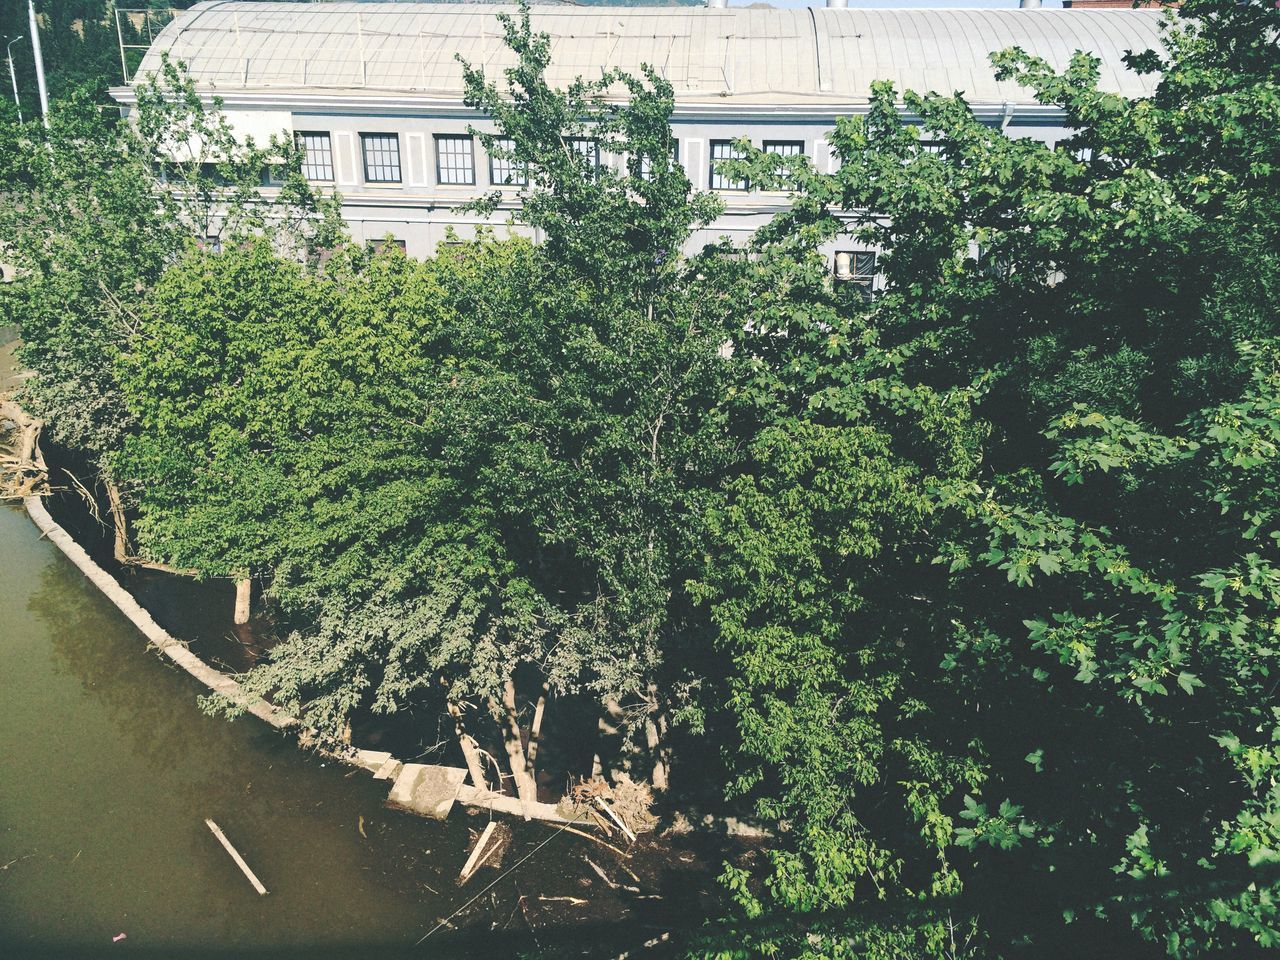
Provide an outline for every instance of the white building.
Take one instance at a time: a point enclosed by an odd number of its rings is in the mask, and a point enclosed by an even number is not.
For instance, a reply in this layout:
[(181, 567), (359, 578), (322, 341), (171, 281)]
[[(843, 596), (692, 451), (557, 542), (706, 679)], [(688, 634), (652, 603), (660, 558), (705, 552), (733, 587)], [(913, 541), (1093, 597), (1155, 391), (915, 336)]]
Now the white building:
[[(979, 118), (1009, 133), (1053, 143), (1065, 136), (1061, 111), (1037, 104), (1026, 89), (995, 79), (988, 54), (1016, 45), (1062, 69), (1077, 49), (1100, 58), (1102, 87), (1131, 96), (1149, 96), (1156, 80), (1127, 71), (1123, 54), (1157, 46), (1159, 13), (1126, 10), (1082, 11), (1055, 9), (812, 9), (542, 6), (533, 8), (533, 27), (551, 36), (553, 61), (549, 78), (559, 86), (613, 67), (638, 73), (642, 63), (654, 66), (677, 92), (673, 124), (680, 159), (695, 186), (717, 190), (725, 200), (725, 215), (692, 243), (726, 235), (740, 242), (787, 202), (785, 194), (755, 191), (727, 181), (712, 168), (735, 138), (746, 137), (766, 149), (807, 154), (821, 172), (832, 168), (826, 137), (838, 116), (865, 112), (873, 80), (891, 80), (899, 90), (962, 92)], [(341, 192), (347, 222), (355, 240), (397, 237), (412, 255), (429, 255), (450, 227), (465, 238), (479, 219), (457, 209), (461, 202), (497, 188), (519, 196), (508, 169), (490, 159), (466, 129), (485, 125), (462, 101), (461, 56), (496, 79), (513, 60), (494, 13), (515, 8), (469, 3), (283, 3), (210, 0), (181, 13), (155, 38), (136, 75), (158, 69), (162, 52), (185, 64), (202, 93), (219, 96), (234, 127), (263, 141), (271, 134), (291, 130), (307, 145), (306, 175)], [(134, 100), (127, 85), (111, 91), (125, 110)]]

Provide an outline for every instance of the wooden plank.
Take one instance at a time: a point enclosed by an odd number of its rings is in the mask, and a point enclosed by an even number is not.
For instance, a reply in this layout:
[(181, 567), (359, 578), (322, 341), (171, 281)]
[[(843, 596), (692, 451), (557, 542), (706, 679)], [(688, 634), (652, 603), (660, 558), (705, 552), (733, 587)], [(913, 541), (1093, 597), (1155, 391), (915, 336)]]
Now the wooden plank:
[(465, 883), (478, 866), (482, 858), (482, 854), (489, 842), (497, 826), (497, 822), (491, 820), (485, 828), (474, 847), (460, 874), (460, 880)]
[(632, 843), (636, 842), (636, 836), (627, 826), (621, 818), (611, 808), (602, 797), (596, 796), (596, 800), (598, 804), (610, 817), (628, 838)]
[(238, 852), (233, 846), (216, 823), (210, 819), (206, 818), (205, 823), (260, 895), (266, 895), (268, 892)]

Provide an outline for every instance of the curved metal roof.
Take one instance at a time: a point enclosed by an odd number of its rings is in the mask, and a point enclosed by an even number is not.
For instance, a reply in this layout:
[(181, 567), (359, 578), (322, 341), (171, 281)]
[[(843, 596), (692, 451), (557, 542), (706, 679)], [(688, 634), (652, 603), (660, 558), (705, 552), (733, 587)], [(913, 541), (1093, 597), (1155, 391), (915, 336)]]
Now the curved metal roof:
[[(563, 86), (578, 76), (598, 76), (605, 66), (637, 72), (642, 64), (651, 64), (672, 83), (681, 102), (705, 100), (780, 103), (865, 100), (874, 80), (891, 80), (899, 90), (963, 92), (971, 103), (1030, 102), (1030, 93), (1015, 84), (996, 82), (988, 57), (992, 51), (1018, 45), (1061, 69), (1077, 49), (1100, 57), (1103, 88), (1131, 96), (1151, 94), (1155, 80), (1126, 70), (1124, 52), (1157, 46), (1159, 14), (1135, 11), (1080, 11), (1048, 9), (797, 9), (653, 7), (541, 7), (532, 10), (533, 28), (551, 35), (551, 82)], [(462, 76), (456, 54), (494, 76), (513, 62), (494, 14), (513, 7), (465, 3), (284, 3), (211, 0), (183, 12), (157, 36), (138, 72), (157, 69), (161, 51), (185, 63), (199, 86), (230, 90), (405, 92), (448, 98), (461, 96)]]

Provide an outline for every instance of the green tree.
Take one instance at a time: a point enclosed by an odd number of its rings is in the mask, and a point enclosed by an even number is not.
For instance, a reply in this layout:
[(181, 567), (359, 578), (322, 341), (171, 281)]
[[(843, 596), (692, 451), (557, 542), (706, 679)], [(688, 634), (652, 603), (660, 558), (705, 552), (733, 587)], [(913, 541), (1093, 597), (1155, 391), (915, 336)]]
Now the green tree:
[[(130, 425), (113, 374), (113, 361), (136, 337), (140, 305), (169, 264), (197, 237), (206, 242), (231, 242), (247, 236), (268, 235), (282, 248), (306, 256), (339, 236), (338, 199), (315, 194), (301, 177), (298, 147), (282, 137), (262, 146), (238, 141), (216, 103), (204, 105), (178, 67), (166, 63), (160, 76), (147, 78), (137, 87), (138, 101), (132, 123), (114, 124), (103, 118), (90, 90), (71, 93), (56, 102), (48, 133), (34, 120), (19, 126), (11, 115), (0, 140), (11, 147), (0, 162), (0, 236), (4, 237), (6, 259), (20, 270), (20, 282), (0, 287), (0, 320), (19, 326), (24, 340), (20, 359), (36, 374), (24, 390), (24, 403), (49, 421), (52, 436), (104, 464)], [(279, 186), (265, 191), (262, 178), (268, 166), (278, 170)]]
[[(763, 372), (743, 394), (764, 422), (750, 465), (711, 515), (714, 549), (698, 585), (734, 667), (726, 682), (741, 744), (736, 790), (791, 827), (762, 870), (725, 873), (743, 912), (706, 950), (720, 956), (1137, 955), (1247, 955), (1276, 945), (1274, 834), (1277, 795), (1271, 776), (1276, 540), (1271, 519), (1276, 312), (1277, 11), (1261, 4), (1185, 3), (1160, 52), (1137, 53), (1134, 68), (1162, 71), (1157, 95), (1134, 103), (1098, 90), (1097, 62), (1079, 54), (1063, 74), (1016, 50), (997, 57), (999, 70), (1065, 110), (1075, 136), (1053, 149), (984, 127), (960, 98), (902, 95), (920, 127), (903, 125), (896, 91), (878, 86), (867, 117), (841, 121), (832, 139), (842, 169), (828, 176), (756, 152), (738, 169), (758, 182), (800, 181), (796, 207), (761, 234), (739, 355), (760, 357)], [(816, 280), (815, 245), (844, 235), (880, 249), (885, 289), (869, 306)], [(942, 139), (939, 153), (920, 148), (919, 128)]]
[[(248, 569), (266, 576), (295, 630), (246, 681), (334, 737), (357, 710), (398, 711), (447, 694), (454, 705), (482, 704), (493, 719), (472, 722), (502, 733), (522, 798), (532, 795), (518, 734), (525, 717), (516, 695), (588, 693), (623, 716), (660, 779), (666, 772), (668, 716), (683, 705), (678, 681), (687, 676), (684, 582), (697, 554), (696, 523), (728, 453), (719, 406), (727, 367), (718, 352), (729, 315), (704, 309), (680, 249), (693, 227), (715, 215), (714, 201), (695, 193), (671, 153), (671, 88), (660, 80), (610, 76), (558, 92), (544, 82), (549, 41), (530, 30), (527, 13), (503, 20), (518, 61), (502, 91), (468, 69), (468, 100), (486, 111), (529, 176), (520, 221), (541, 231), (546, 243), (478, 241), (450, 246), (420, 265), (397, 256), (340, 258), (314, 277), (275, 263), (266, 249), (198, 258), (169, 272), (144, 311), (144, 334), (124, 363), (128, 404), (140, 427), (121, 462), (139, 492), (144, 541), (157, 556), (212, 576)], [(572, 148), (574, 137), (595, 137), (601, 149), (628, 157), (626, 170), (595, 166)], [(316, 371), (316, 386), (289, 382), (289, 370)], [(605, 102), (606, 91), (625, 91), (622, 102)]]

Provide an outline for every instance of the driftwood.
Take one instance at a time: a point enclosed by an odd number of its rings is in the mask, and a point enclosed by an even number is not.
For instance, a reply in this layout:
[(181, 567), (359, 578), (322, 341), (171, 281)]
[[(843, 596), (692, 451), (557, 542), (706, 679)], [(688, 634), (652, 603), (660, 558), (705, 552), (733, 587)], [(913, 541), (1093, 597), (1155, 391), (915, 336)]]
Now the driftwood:
[(604, 871), (601, 867), (588, 858), (584, 858), (585, 861), (600, 878), (611, 890), (621, 890), (635, 894), (641, 894), (640, 888), (636, 886), (621, 884), (611, 879)]
[(597, 804), (603, 809), (622, 831), (633, 844), (636, 840), (636, 836), (626, 824), (601, 796), (596, 796), (595, 799)]
[(260, 895), (266, 895), (268, 891), (249, 867), (242, 857), (226, 837), (216, 823), (210, 819), (206, 819), (205, 823), (249, 881)]
[[(643, 943), (640, 948), (642, 950), (649, 950), (670, 940), (670, 932), (662, 934)], [(613, 960), (629, 960), (633, 955), (633, 951), (629, 950), (616, 956)]]
[(466, 884), (474, 872), (482, 863), (491, 838), (497, 827), (497, 821), (490, 821), (478, 839), (460, 873), (460, 883)]
[(30, 496), (41, 496), (48, 492), (48, 479), (47, 468), (39, 446), (38, 439), (43, 425), (42, 421), (29, 415), (20, 405), (10, 400), (0, 401), (0, 419), (13, 422), (18, 434), (13, 455), (5, 457), (0, 462), (3, 474), (0, 496), (6, 499), (24, 499)]
[(622, 858), (629, 858), (631, 854), (608, 842), (587, 832), (577, 829), (571, 826), (565, 826), (560, 828), (564, 831), (592, 841), (610, 850)]

